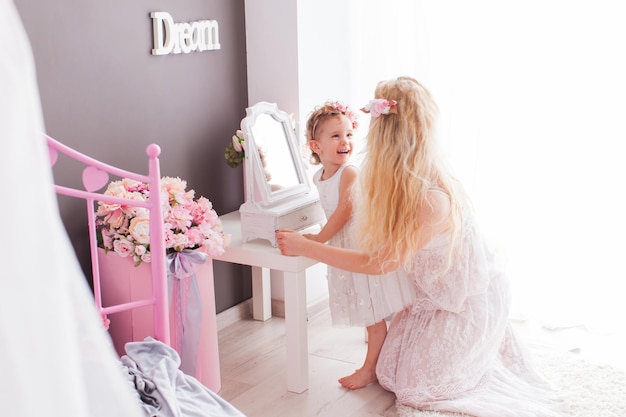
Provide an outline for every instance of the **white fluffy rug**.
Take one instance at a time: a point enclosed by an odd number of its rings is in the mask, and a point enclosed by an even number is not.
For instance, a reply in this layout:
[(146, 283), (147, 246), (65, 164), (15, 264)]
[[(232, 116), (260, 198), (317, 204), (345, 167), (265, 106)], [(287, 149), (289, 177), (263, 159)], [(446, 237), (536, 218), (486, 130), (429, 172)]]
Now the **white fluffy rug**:
[[(609, 366), (592, 363), (573, 353), (549, 354), (534, 354), (535, 366), (548, 380), (563, 391), (570, 394), (570, 416), (575, 417), (626, 417), (626, 373), (622, 371)], [(426, 411), (420, 411), (397, 404), (385, 412), (385, 417), (464, 417), (460, 414)]]

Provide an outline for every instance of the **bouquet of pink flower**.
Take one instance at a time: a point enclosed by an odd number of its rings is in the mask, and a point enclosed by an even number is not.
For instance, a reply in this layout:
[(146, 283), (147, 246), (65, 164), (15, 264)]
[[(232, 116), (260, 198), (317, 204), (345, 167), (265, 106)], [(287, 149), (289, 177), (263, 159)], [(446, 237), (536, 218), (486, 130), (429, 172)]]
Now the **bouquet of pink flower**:
[[(202, 196), (194, 200), (195, 190), (186, 190), (187, 183), (179, 178), (163, 177), (160, 183), (160, 192), (162, 196), (163, 208), (165, 244), (167, 253), (180, 252), (186, 249), (202, 249), (211, 256), (222, 255), (230, 237), (224, 234), (221, 222), (210, 201)], [(144, 262), (150, 262), (149, 212), (146, 208), (129, 206), (112, 203), (99, 202), (96, 214), (96, 226), (99, 246), (107, 252), (112, 251), (123, 257), (132, 256), (136, 266)], [(148, 184), (126, 178), (119, 181), (112, 181), (103, 194), (138, 201), (147, 201), (150, 194)]]

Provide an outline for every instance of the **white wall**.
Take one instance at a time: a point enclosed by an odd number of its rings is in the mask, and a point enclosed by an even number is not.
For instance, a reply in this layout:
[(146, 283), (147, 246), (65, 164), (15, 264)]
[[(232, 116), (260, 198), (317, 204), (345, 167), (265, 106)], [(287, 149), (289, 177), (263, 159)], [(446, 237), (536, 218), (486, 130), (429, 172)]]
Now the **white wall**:
[(626, 202), (621, 191), (626, 173), (625, 155), (626, 129), (622, 115), (626, 113), (626, 54), (622, 53), (626, 30), (618, 4), (612, 0), (530, 0), (522, 2), (443, 0), (390, 0), (383, 3), (372, 0), (353, 0), (351, 27), (355, 29), (351, 81), (359, 80), (353, 91), (356, 103), (367, 99), (377, 81), (408, 73), (424, 83), (434, 96), (441, 110), (439, 135), (454, 170), (468, 190), (479, 215), (483, 231), (498, 243), (507, 257), (507, 271), (514, 286), (514, 308), (552, 323), (587, 323), (599, 328), (610, 328), (610, 323), (618, 324), (624, 308), (615, 282), (622, 282), (626, 274), (621, 254), (625, 253)]
[[(623, 237), (626, 224), (621, 189), (626, 165), (622, 163), (626, 138), (621, 116), (624, 112), (626, 56), (620, 51), (625, 29), (614, 1), (533, 0), (517, 4), (491, 0), (467, 1), (457, 0), (399, 0), (289, 1), (249, 0), (261, 7), (288, 8), (288, 17), (273, 9), (269, 17), (273, 25), (289, 25), (297, 38), (297, 88), (288, 87), (297, 97), (298, 116), (303, 123), (312, 107), (330, 98), (342, 100), (358, 108), (371, 97), (377, 81), (410, 74), (429, 87), (441, 109), (440, 135), (455, 172), (468, 189), (481, 216), (483, 229), (500, 241), (509, 256), (509, 273), (515, 284), (514, 293), (535, 309), (558, 315), (551, 302), (556, 296), (563, 311), (562, 288), (568, 288), (569, 315), (578, 310), (588, 317), (590, 308), (579, 309), (580, 298), (596, 297), (598, 303), (592, 310), (604, 311), (614, 306), (620, 291), (612, 291), (613, 282), (622, 282), (625, 271), (619, 254), (626, 251)], [(284, 50), (269, 47), (264, 58), (278, 63), (285, 62)], [(599, 283), (593, 295), (588, 290), (588, 277)], [(281, 19), (297, 20), (297, 30)], [(367, 129), (365, 125), (357, 134), (363, 135)]]
[[(303, 55), (300, 51), (302, 35), (306, 30), (298, 27), (301, 1), (285, 0), (245, 0), (246, 18), (247, 65), (248, 73), (248, 100), (250, 105), (260, 101), (276, 102), (282, 110), (294, 115), (298, 124), (303, 124), (312, 106), (306, 98), (311, 90), (311, 83), (317, 86), (319, 80), (308, 80), (307, 62), (300, 62)], [(325, 265), (319, 265), (307, 270), (307, 299), (309, 303), (327, 296), (326, 269)], [(284, 300), (284, 287), (281, 275), (272, 271), (271, 286), (271, 295), (273, 300)], [(335, 86), (329, 86), (331, 92)]]
[[(305, 1), (299, 0), (246, 0), (246, 29), (248, 72), (248, 92), (250, 104), (263, 100), (277, 103), (281, 109), (294, 114), (300, 126), (304, 125), (309, 114), (314, 107), (330, 99), (343, 101), (356, 109), (361, 108), (372, 96), (377, 81), (402, 75), (414, 75), (417, 56), (411, 52), (417, 48), (414, 19), (417, 7), (412, 0), (391, 0), (382, 9), (378, 0), (348, 0), (339, 2), (332, 0)], [(327, 295), (326, 265), (319, 265), (307, 271), (307, 296), (309, 303)], [(272, 299), (283, 300), (283, 283), (279, 276), (272, 276)], [(362, 127), (356, 131), (357, 140), (365, 135), (369, 118), (362, 112), (359, 120)], [(318, 169), (311, 166), (310, 173)], [(399, 54), (403, 47), (407, 52)]]

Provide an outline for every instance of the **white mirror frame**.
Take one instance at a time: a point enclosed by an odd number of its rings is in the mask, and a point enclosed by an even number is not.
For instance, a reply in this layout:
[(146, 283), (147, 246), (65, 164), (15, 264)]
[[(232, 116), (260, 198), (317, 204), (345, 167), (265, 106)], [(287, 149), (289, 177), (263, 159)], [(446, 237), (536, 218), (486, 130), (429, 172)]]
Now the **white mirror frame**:
[[(260, 206), (270, 206), (287, 200), (297, 195), (310, 193), (312, 185), (307, 175), (302, 155), (297, 143), (293, 125), (288, 114), (278, 108), (276, 103), (260, 102), (246, 109), (246, 116), (241, 123), (241, 127), (244, 137), (244, 144), (245, 158), (244, 163), (246, 198), (246, 203), (253, 203)], [(253, 128), (259, 115), (268, 115), (281, 124), (285, 135), (284, 139), (287, 143), (296, 172), (299, 184), (283, 189), (272, 191), (271, 186), (266, 179), (264, 169), (256, 143), (254, 139)]]
[[(241, 126), (244, 137), (245, 160), (244, 161), (246, 200), (240, 207), (242, 241), (245, 242), (256, 239), (266, 239), (276, 248), (275, 231), (284, 228), (300, 231), (317, 225), (321, 226), (325, 220), (325, 215), (316, 190), (312, 187), (312, 183), (307, 175), (303, 157), (299, 149), (292, 123), (286, 112), (279, 110), (275, 103), (260, 102), (246, 109), (247, 115), (242, 121)], [(294, 185), (272, 191), (272, 185), (267, 181), (263, 164), (254, 137), (253, 128), (260, 115), (268, 115), (280, 125), (284, 134), (283, 138), (288, 145), (297, 180), (286, 182)], [(272, 130), (278, 132), (275, 126)]]

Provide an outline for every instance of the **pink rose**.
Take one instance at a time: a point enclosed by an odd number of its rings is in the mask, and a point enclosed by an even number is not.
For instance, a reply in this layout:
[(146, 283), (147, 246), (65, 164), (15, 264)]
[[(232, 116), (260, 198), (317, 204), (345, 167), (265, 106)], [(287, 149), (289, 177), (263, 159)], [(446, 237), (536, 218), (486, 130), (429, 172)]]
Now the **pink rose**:
[(166, 221), (170, 224), (173, 229), (178, 229), (184, 231), (186, 231), (189, 226), (190, 228), (193, 218), (193, 217), (189, 211), (185, 207), (180, 205), (175, 205), (171, 210), (167, 217)]
[(120, 209), (120, 205), (115, 203), (111, 203), (99, 202), (98, 207), (96, 213), (97, 216), (103, 217), (107, 215), (112, 212)]
[(173, 234), (169, 235), (166, 239), (166, 248), (171, 248), (177, 251), (181, 251), (189, 246), (189, 241), (186, 235), (181, 233)]
[(119, 239), (121, 240), (116, 240), (113, 244), (115, 253), (122, 257), (127, 257), (132, 254), (134, 253), (134, 247), (135, 245), (131, 242), (125, 239)]
[(215, 223), (215, 219), (218, 217), (216, 212), (212, 208), (212, 204), (209, 200), (204, 197), (200, 197), (191, 207), (190, 211), (194, 219), (194, 223), (201, 224), (206, 222)]
[(147, 251), (146, 246), (139, 244), (141, 245), (136, 245), (134, 251), (135, 255), (140, 257), (146, 253)]
[(113, 211), (106, 216), (105, 218), (105, 222), (106, 222), (113, 228), (118, 228), (122, 226), (124, 222), (125, 218), (125, 216), (124, 212), (120, 209)]
[(225, 250), (225, 246), (226, 244), (224, 235), (216, 233), (212, 233), (206, 241), (205, 239), (204, 245), (205, 251), (211, 256), (218, 256), (223, 254)]
[(109, 250), (113, 249), (113, 237), (115, 233), (106, 228), (102, 228), (101, 231), (102, 240), (104, 248), (109, 249)]
[(162, 191), (164, 191), (168, 194), (177, 193), (184, 193), (187, 185), (186, 181), (182, 180), (176, 176), (176, 178), (170, 177), (163, 177), (160, 182), (160, 186)]
[(186, 236), (191, 246), (200, 245), (203, 243), (205, 238), (204, 235), (198, 227), (194, 227), (187, 230)]
[(127, 193), (126, 188), (122, 182), (123, 181), (113, 181), (108, 185), (106, 190), (104, 194), (107, 195), (124, 198)]
[(119, 183), (124, 189), (129, 190), (137, 190), (143, 188), (143, 183), (139, 181), (133, 179), (125, 178), (121, 179), (123, 180), (116, 182)]

